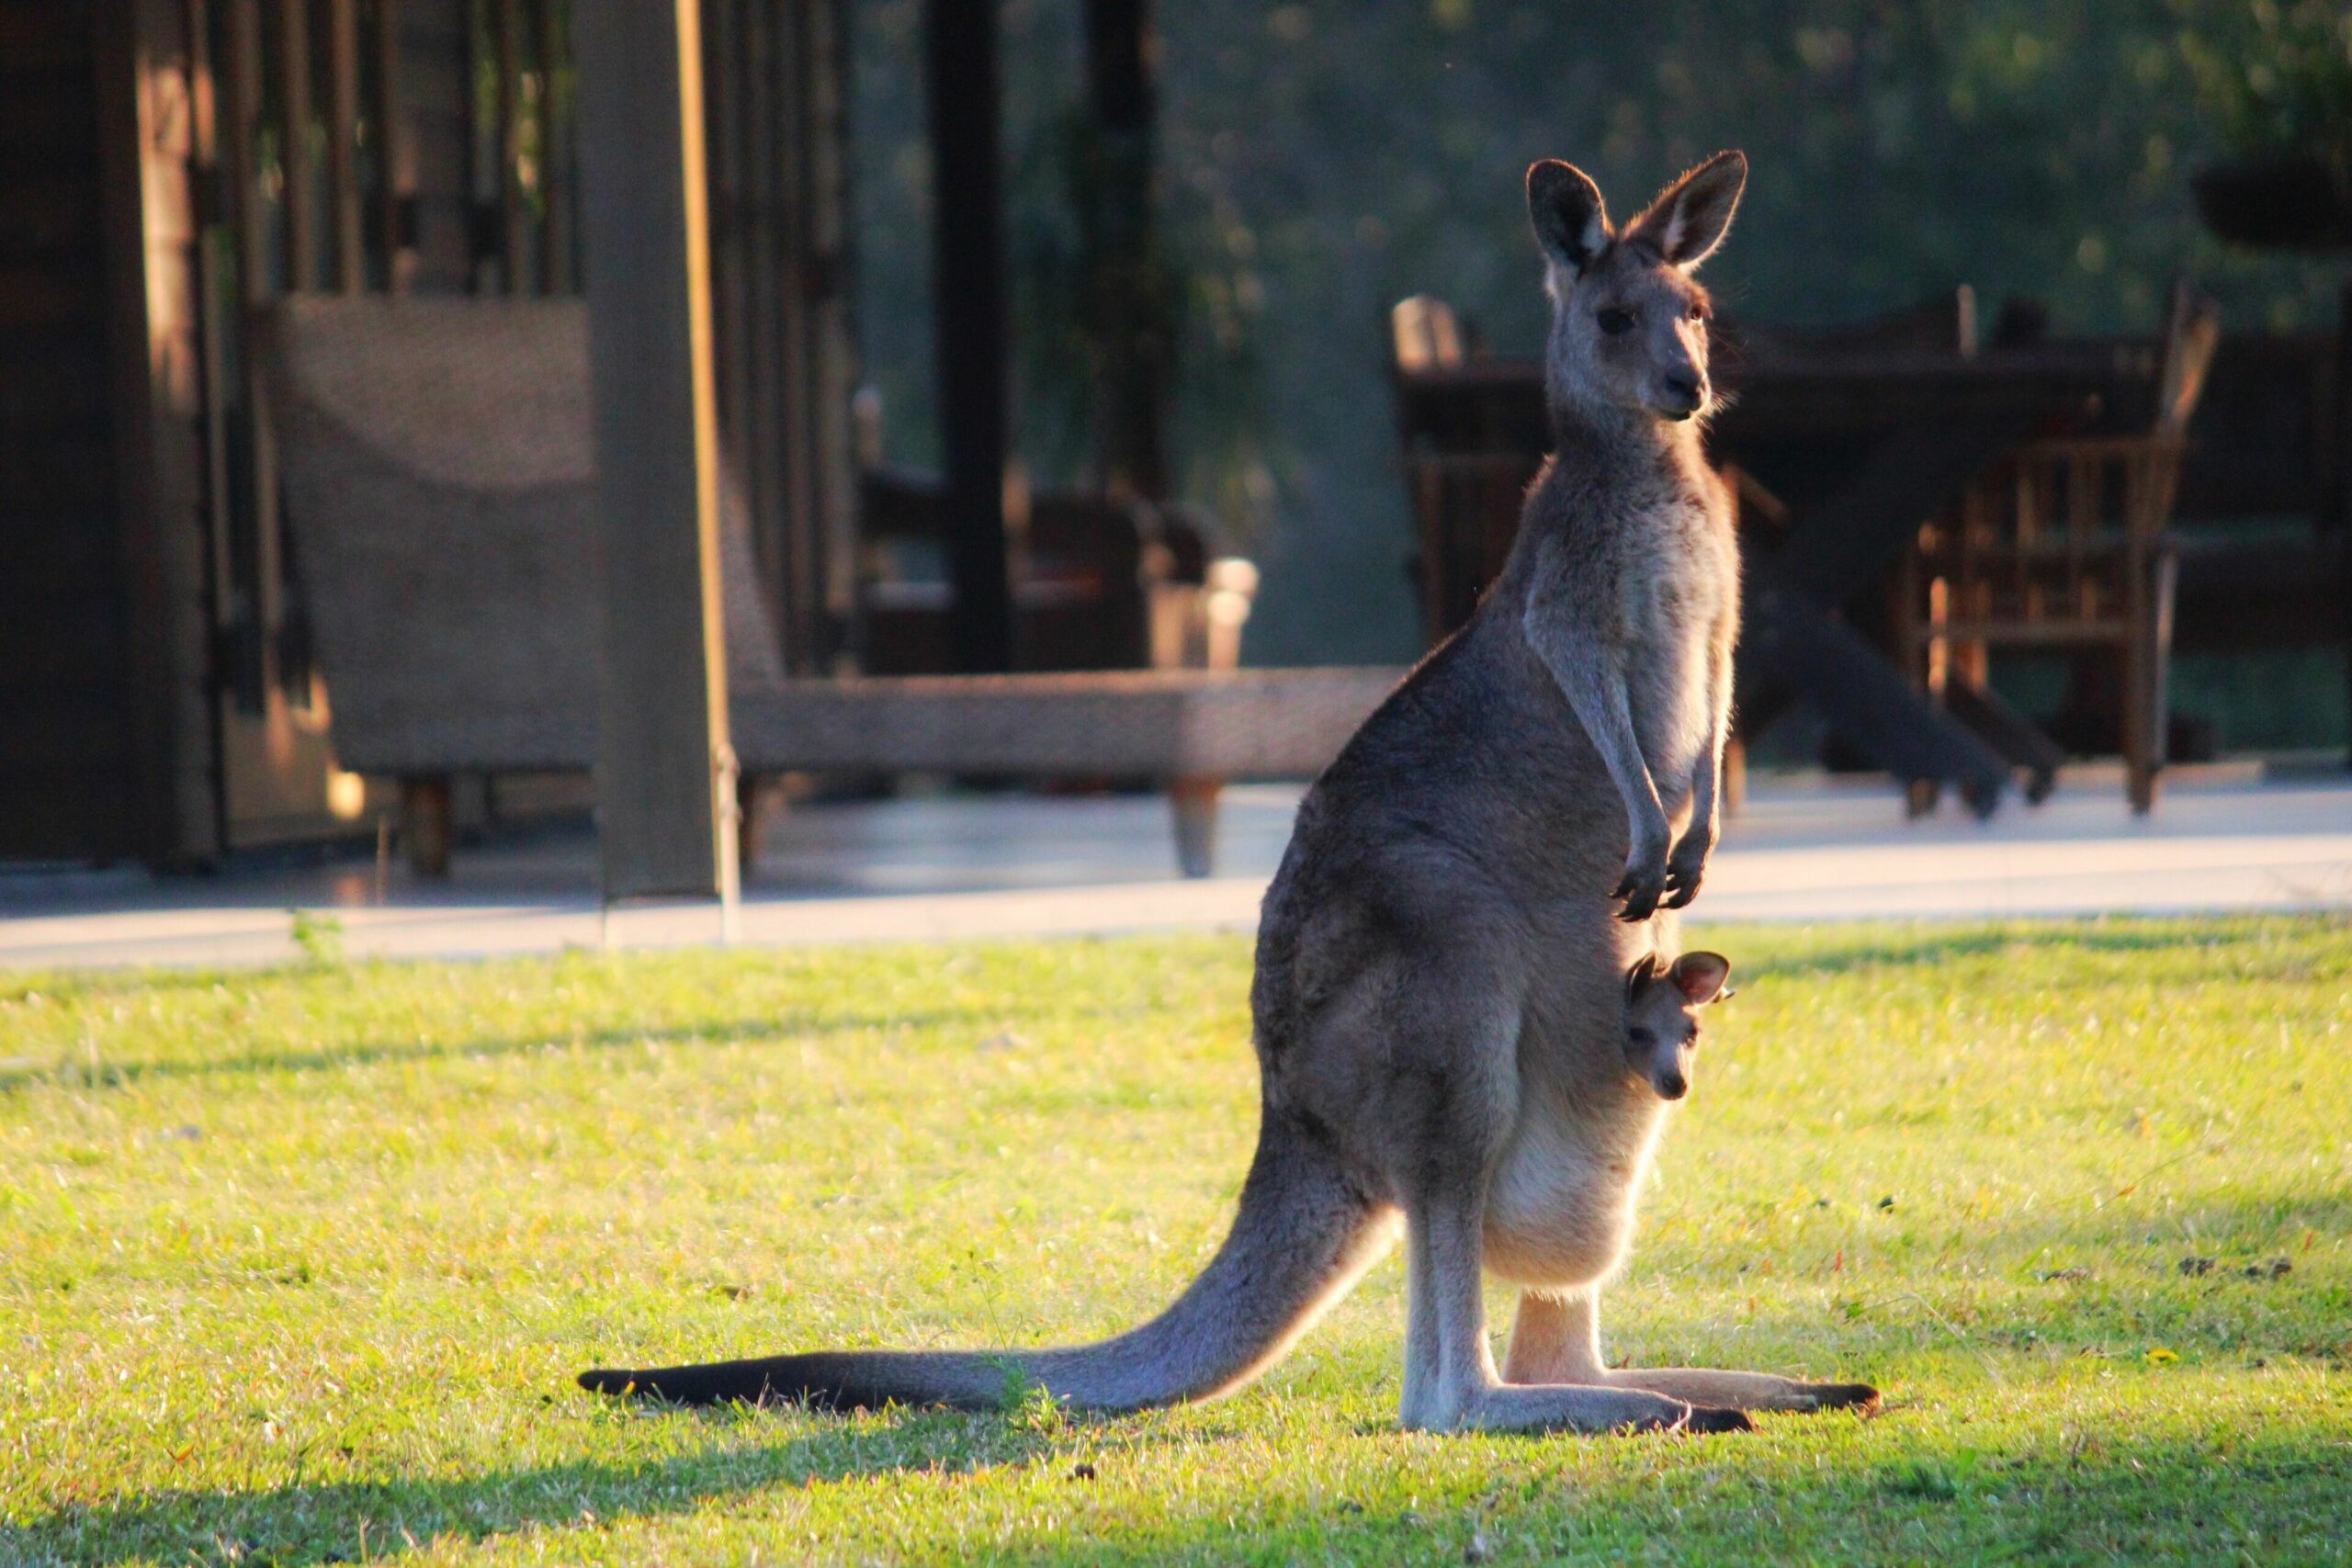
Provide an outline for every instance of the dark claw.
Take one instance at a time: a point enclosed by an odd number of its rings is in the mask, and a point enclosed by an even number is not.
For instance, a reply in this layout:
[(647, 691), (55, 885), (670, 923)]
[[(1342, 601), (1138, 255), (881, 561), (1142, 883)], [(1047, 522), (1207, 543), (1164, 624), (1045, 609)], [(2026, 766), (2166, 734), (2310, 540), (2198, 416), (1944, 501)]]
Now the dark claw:
[(1669, 892), (1663, 904), (1664, 908), (1679, 909), (1688, 907), (1696, 897), (1700, 889), (1700, 884), (1697, 878), (1683, 882), (1669, 877)]
[(1619, 918), (1627, 923), (1640, 923), (1648, 919), (1655, 914), (1657, 907), (1657, 894), (1650, 893), (1645, 896), (1639, 894), (1626, 896), (1625, 907), (1620, 913)]
[(1629, 871), (1613, 890), (1611, 896), (1613, 899), (1623, 900), (1631, 897), (1634, 892), (1635, 883), (1634, 876)]
[(1736, 1409), (1704, 1407), (1693, 1407), (1682, 1429), (1690, 1434), (1747, 1432), (1757, 1429), (1755, 1422), (1747, 1413)]
[(1850, 1409), (1866, 1416), (1876, 1414), (1881, 1405), (1881, 1392), (1873, 1386), (1862, 1383), (1820, 1385), (1816, 1391), (1815, 1408), (1820, 1410)]

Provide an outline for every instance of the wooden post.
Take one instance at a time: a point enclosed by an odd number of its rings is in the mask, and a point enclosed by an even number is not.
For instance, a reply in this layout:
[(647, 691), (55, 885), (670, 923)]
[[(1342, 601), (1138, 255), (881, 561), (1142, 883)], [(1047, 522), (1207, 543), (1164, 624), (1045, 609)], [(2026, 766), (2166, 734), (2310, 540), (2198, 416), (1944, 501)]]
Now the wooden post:
[(731, 923), (737, 890), (735, 770), (729, 735), (719, 570), (717, 443), (698, 0), (580, 0), (574, 14), (580, 97), (581, 216), (589, 309), (604, 592), (604, 660), (597, 789), (605, 897), (718, 896)]
[(334, 284), (339, 292), (356, 295), (366, 288), (367, 277), (359, 149), (361, 107), (359, 0), (333, 0), (329, 9), (330, 104), (327, 149), (328, 190), (334, 231)]
[(926, 0), (924, 17), (926, 90), (934, 182), (933, 246), (939, 405), (950, 516), (951, 640), (957, 669), (967, 672), (1003, 671), (1012, 666), (1012, 632), (1003, 492), (1008, 446), (1006, 285), (1002, 239), (998, 29), (994, 6), (968, 0)]
[(307, 0), (278, 0), (278, 57), (283, 114), (281, 128), (282, 187), (288, 274), (288, 291), (299, 293), (317, 288), (320, 281), (320, 249), (310, 135), (313, 116)]
[[(2347, 680), (2347, 694), (2352, 694), (2352, 276), (2347, 276), (2339, 295), (2339, 319), (2334, 383), (2334, 427), (2331, 444), (2333, 453), (2329, 493), (2324, 500), (2324, 522), (2340, 543), (2337, 618), (2345, 640), (2344, 652)], [(2352, 768), (2352, 751), (2347, 751), (2346, 765)]]
[(189, 8), (179, 0), (107, 0), (90, 8), (97, 117), (105, 345), (109, 415), (108, 459), (126, 630), (119, 719), (129, 779), (125, 845), (156, 866), (180, 867), (210, 860), (222, 847), (217, 734), (206, 686), (205, 433), (200, 358), (206, 348), (194, 279), (202, 237), (191, 176), (202, 110)]
[(544, 293), (562, 295), (575, 291), (573, 227), (575, 186), (571, 152), (571, 126), (557, 90), (560, 65), (568, 47), (558, 0), (537, 0), (535, 14), (535, 37), (539, 67), (538, 130), (539, 184), (542, 198), (540, 276)]
[(521, 0), (495, 0), (494, 49), (498, 76), (496, 145), (498, 149), (502, 288), (507, 294), (529, 294), (537, 290), (526, 195), (522, 183), (524, 109), (522, 99), (525, 41)]
[(1155, 196), (1155, 56), (1148, 0), (1085, 0), (1087, 74), (1097, 195), (1091, 264), (1102, 369), (1098, 418), (1101, 422), (1099, 459), (1106, 489), (1113, 494), (1162, 501), (1170, 490), (1166, 445), (1166, 400), (1173, 356), (1168, 288), (1153, 237)]
[(379, 182), (371, 219), (377, 248), (384, 258), (386, 292), (398, 295), (409, 292), (418, 263), (412, 209), (416, 189), (415, 152), (401, 96), (400, 84), (403, 70), (400, 0), (377, 0), (371, 45), (375, 61), (372, 101), (368, 110), (374, 129)]

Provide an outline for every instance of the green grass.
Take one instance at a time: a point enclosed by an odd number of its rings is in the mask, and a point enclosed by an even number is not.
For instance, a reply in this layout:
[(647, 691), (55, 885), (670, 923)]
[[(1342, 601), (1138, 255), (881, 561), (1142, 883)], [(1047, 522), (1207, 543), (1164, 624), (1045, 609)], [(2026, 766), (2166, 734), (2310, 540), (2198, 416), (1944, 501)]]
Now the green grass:
[(572, 1389), (577, 1368), (831, 1345), (1038, 1342), (1102, 1334), (1157, 1308), (1222, 1234), (1254, 1128), (1245, 942), (1213, 938), (289, 969), (271, 974), (51, 976), (0, 985), (0, 1562), (752, 1562), (923, 1561), (1997, 1560), (2344, 1562), (2352, 1529), (2352, 923), (2313, 919), (1705, 931), (1739, 963), (1741, 998), (1712, 1020), (1695, 1096), (1668, 1136), (1633, 1266), (1603, 1303), (1611, 1354), (1872, 1379), (1889, 1392), (1879, 1419), (1778, 1417), (1739, 1438), (1434, 1438), (1395, 1430), (1402, 1292), (1392, 1259), (1263, 1383), (1217, 1404), (1103, 1421), (1032, 1404), (1012, 1416), (641, 1412)]

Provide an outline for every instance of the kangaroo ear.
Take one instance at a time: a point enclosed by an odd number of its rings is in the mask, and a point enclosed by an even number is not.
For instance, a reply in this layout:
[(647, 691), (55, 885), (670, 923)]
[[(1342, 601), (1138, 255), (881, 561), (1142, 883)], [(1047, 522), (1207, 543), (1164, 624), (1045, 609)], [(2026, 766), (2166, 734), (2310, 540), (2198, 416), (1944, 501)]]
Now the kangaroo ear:
[(1629, 1000), (1642, 986), (1657, 977), (1659, 971), (1655, 952), (1645, 953), (1632, 965), (1627, 972), (1625, 987)]
[(1720, 152), (1690, 171), (1664, 190), (1626, 230), (1625, 239), (1643, 241), (1655, 248), (1668, 264), (1690, 272), (1702, 264), (1720, 244), (1730, 224), (1745, 186), (1747, 165), (1745, 154), (1736, 150)]
[(1544, 254), (1575, 274), (1580, 274), (1611, 238), (1603, 198), (1596, 184), (1579, 170), (1562, 161), (1546, 159), (1532, 164), (1526, 177), (1527, 198), (1532, 225)]
[(1685, 953), (1675, 962), (1672, 973), (1674, 980), (1689, 1005), (1704, 1005), (1724, 999), (1732, 994), (1726, 987), (1731, 969), (1729, 961), (1718, 953), (1704, 951)]

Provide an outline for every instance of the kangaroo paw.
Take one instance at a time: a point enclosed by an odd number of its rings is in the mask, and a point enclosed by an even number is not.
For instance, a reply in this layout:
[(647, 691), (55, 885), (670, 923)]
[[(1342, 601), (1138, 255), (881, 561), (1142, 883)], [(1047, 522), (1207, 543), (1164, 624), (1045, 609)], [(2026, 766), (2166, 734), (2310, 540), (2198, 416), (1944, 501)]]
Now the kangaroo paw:
[(1667, 882), (1664, 865), (1653, 869), (1630, 867), (1612, 895), (1624, 901), (1619, 918), (1628, 923), (1639, 923), (1651, 918), (1655, 913), (1665, 892)]

